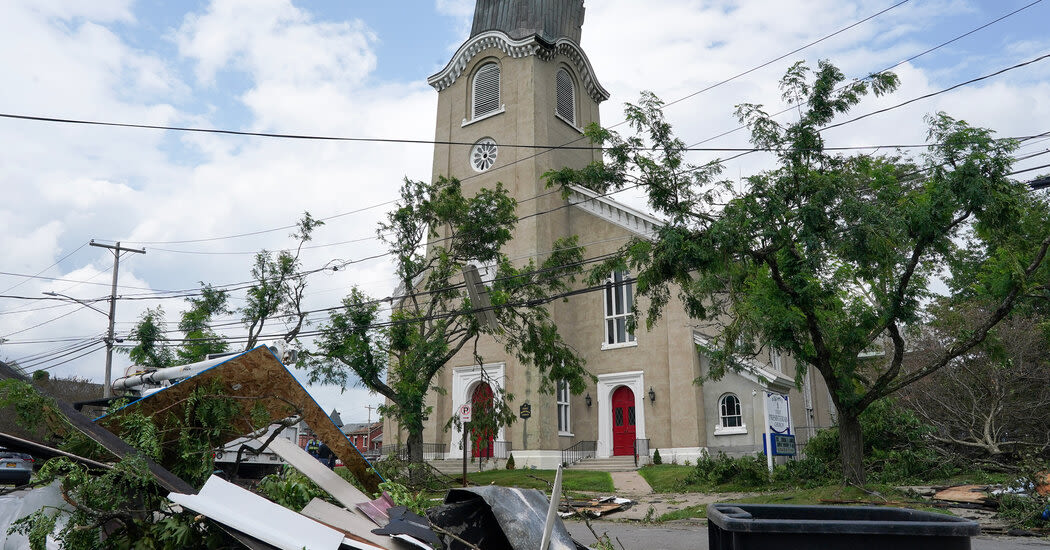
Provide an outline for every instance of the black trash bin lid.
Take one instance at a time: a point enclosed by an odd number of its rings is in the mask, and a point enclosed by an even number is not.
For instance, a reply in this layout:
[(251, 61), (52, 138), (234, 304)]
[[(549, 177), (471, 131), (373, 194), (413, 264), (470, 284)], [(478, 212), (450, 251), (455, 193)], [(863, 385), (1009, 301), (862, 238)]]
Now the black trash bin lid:
[(824, 534), (855, 534), (933, 536), (946, 537), (969, 537), (979, 535), (980, 528), (976, 521), (930, 512), (909, 509), (865, 506), (820, 506), (753, 504), (708, 504), (708, 520), (728, 532)]

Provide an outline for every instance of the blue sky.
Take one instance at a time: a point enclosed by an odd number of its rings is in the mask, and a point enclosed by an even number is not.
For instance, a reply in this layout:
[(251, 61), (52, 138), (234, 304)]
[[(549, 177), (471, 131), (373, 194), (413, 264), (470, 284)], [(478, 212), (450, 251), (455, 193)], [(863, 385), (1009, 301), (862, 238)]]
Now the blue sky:
[[(136, 2), (132, 0), (11, 0), (0, 5), (0, 112), (121, 122), (341, 136), (428, 139), (432, 137), (437, 95), (424, 80), (443, 66), (468, 33), (473, 3), (468, 0), (388, 2), (301, 0), (205, 0), (189, 2)], [(425, 145), (315, 143), (112, 128), (96, 128), (0, 119), (0, 225), (0, 272), (0, 294), (34, 299), (51, 290), (91, 300), (108, 294), (110, 256), (84, 244), (90, 239), (125, 242), (148, 250), (121, 263), (121, 295), (246, 281), (253, 251), (289, 247), (288, 230), (194, 243), (173, 242), (235, 235), (291, 225), (304, 210), (322, 218), (392, 201), (402, 177), (430, 178), (432, 147)], [(620, 122), (623, 103), (650, 89), (666, 100), (678, 99), (751, 68), (895, 4), (889, 0), (850, 2), (827, 0), (762, 2), (650, 0), (589, 0), (582, 43), (602, 84), (613, 94), (600, 113), (605, 124)], [(829, 58), (852, 77), (884, 68), (1030, 3), (1025, 1), (912, 0), (876, 18), (784, 60), (668, 108), (668, 117), (688, 144), (734, 128), (733, 105), (746, 101), (781, 109), (776, 80), (793, 61)], [(1050, 61), (1046, 61), (827, 133), (832, 146), (923, 142), (922, 115), (940, 110), (1011, 136), (1050, 131)], [(858, 114), (937, 90), (1050, 52), (1050, 0), (898, 68), (903, 84), (899, 93), (860, 106)], [(78, 306), (0, 297), (0, 359), (23, 359), (63, 349), (65, 338), (92, 338), (104, 331), (105, 318)], [(302, 260), (308, 270), (335, 259), (364, 258), (380, 251), (377, 241), (343, 242), (372, 236), (383, 206), (331, 220)], [(390, 263), (381, 258), (310, 279), (309, 307), (332, 307), (353, 283), (380, 297), (391, 293)], [(323, 406), (340, 408), (346, 421), (364, 420), (366, 404), (380, 401), (364, 392), (314, 388)], [(182, 306), (179, 300), (125, 300), (118, 305), (118, 330), (127, 331), (145, 307), (161, 304), (173, 320)], [(54, 367), (53, 374), (101, 377), (102, 351)], [(734, 178), (768, 167), (769, 159), (753, 154), (725, 166)], [(746, 147), (746, 135), (738, 132), (706, 144), (715, 147)], [(642, 198), (627, 191), (616, 198), (644, 209)], [(691, 160), (704, 163), (717, 153), (697, 152)], [(1047, 149), (1044, 142), (1026, 144), (1025, 153)], [(1018, 167), (1046, 163), (1040, 156)], [(47, 367), (69, 357), (36, 363)]]

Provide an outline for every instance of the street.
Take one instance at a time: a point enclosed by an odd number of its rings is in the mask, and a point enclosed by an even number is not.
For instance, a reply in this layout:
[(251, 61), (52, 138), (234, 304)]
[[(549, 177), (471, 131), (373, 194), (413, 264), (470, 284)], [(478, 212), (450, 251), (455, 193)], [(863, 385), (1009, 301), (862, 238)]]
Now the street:
[[(706, 526), (696, 525), (651, 525), (639, 523), (626, 523), (606, 521), (593, 521), (592, 525), (597, 534), (607, 533), (612, 539), (615, 547), (620, 549), (620, 544), (627, 550), (649, 549), (654, 550), (708, 550), (708, 534)], [(1008, 537), (979, 537), (972, 538), (972, 550), (1019, 550), (1050, 549), (1050, 541), (1043, 539)], [(578, 541), (586, 545), (593, 544), (596, 540), (584, 522), (572, 520), (564, 522), (570, 534)]]

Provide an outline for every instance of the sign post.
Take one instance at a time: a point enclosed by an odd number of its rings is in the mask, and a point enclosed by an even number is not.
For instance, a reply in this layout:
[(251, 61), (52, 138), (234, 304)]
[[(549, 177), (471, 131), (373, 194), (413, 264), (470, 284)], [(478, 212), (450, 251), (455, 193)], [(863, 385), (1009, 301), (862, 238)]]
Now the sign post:
[(463, 487), (467, 487), (467, 453), (468, 431), (467, 426), (470, 422), (472, 417), (472, 408), (470, 403), (465, 403), (459, 407), (458, 411), (462, 427), (463, 437), (462, 447), (463, 453), (463, 464), (462, 481)]
[(523, 449), (528, 449), (528, 434), (527, 430), (528, 420), (531, 416), (531, 403), (526, 402), (519, 406), (519, 415), (523, 420), (522, 440), (523, 440), (522, 445)]

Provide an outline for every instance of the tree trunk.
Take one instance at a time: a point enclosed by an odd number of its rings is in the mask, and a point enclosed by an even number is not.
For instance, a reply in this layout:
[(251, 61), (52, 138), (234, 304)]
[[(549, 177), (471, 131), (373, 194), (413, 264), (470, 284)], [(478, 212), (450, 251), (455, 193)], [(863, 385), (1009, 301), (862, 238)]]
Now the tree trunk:
[(857, 415), (840, 409), (839, 422), (839, 438), (843, 477), (845, 483), (862, 487), (866, 481), (864, 466), (863, 445), (863, 432)]
[(407, 443), (407, 457), (410, 462), (415, 463), (421, 463), (424, 461), (423, 442), (423, 426), (421, 422), (414, 422), (406, 426), (408, 432)]

